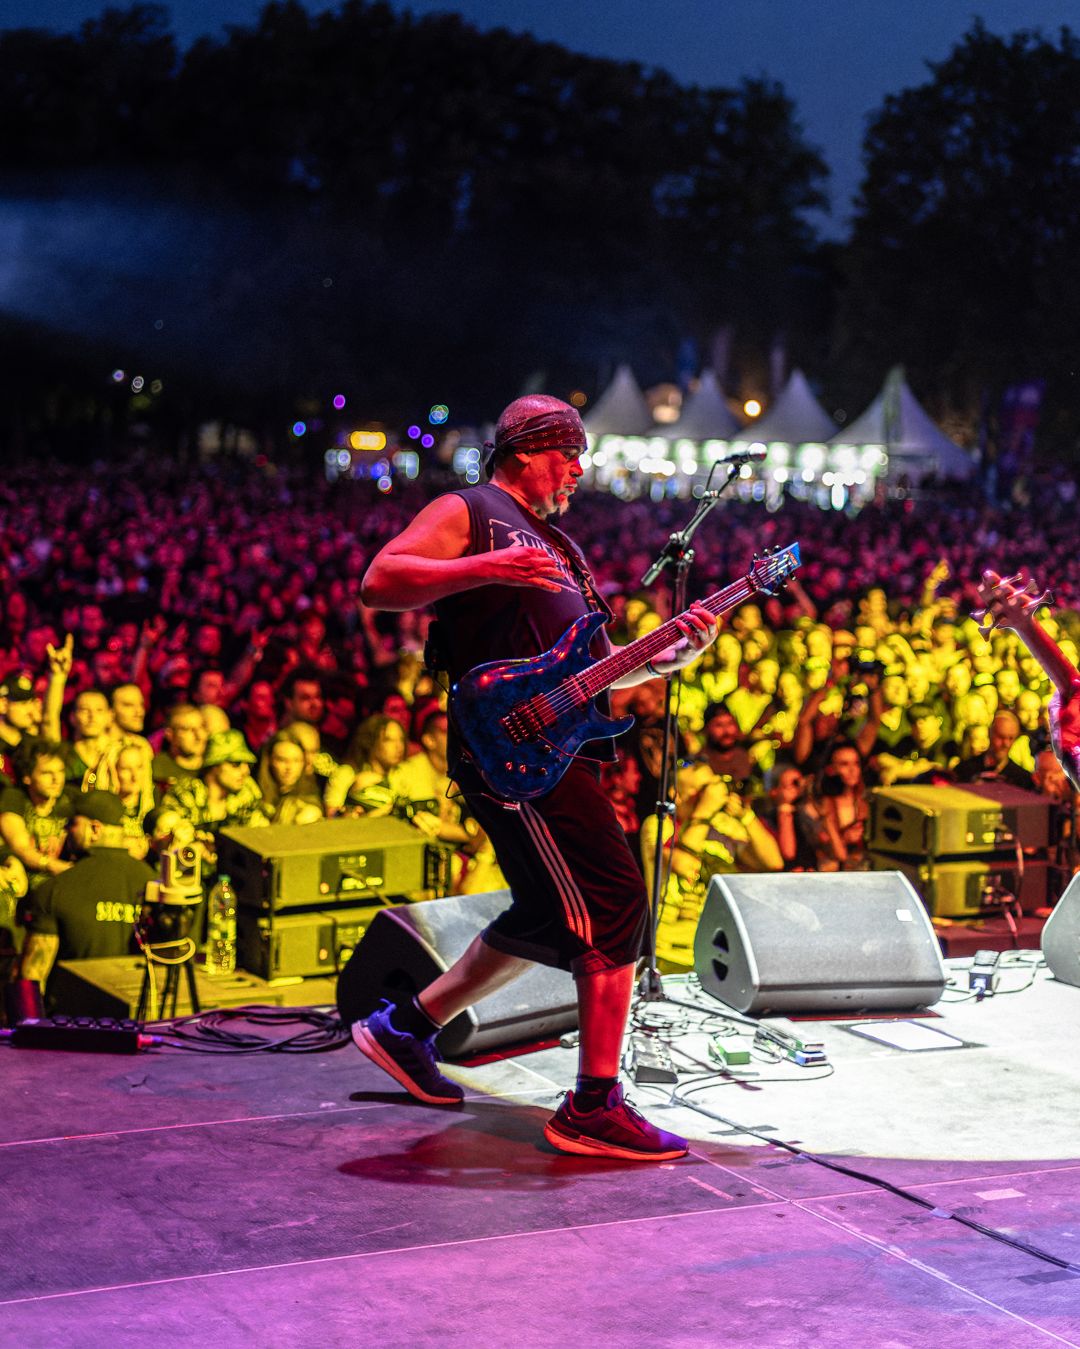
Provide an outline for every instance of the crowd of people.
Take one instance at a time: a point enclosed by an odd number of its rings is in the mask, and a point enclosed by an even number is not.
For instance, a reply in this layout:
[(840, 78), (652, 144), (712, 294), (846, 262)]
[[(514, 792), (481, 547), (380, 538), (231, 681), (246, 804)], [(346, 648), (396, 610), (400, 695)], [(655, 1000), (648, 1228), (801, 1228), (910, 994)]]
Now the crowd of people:
[[(425, 613), (375, 613), (360, 601), (360, 581), (374, 552), (450, 481), (405, 482), (388, 495), (365, 483), (329, 483), (252, 460), (210, 464), (194, 471), (134, 458), (105, 465), (12, 469), (0, 483), (0, 912), (10, 960), (25, 941), (45, 959), (108, 953), (130, 937), (130, 897), (165, 848), (192, 841), (213, 871), (216, 832), (227, 825), (303, 824), (330, 816), (397, 814), (450, 857), (453, 894), (497, 889), (502, 881), (483, 832), (450, 782), (446, 688), (424, 662)], [(658, 949), (671, 964), (685, 964), (708, 878), (718, 870), (855, 869), (867, 867), (868, 792), (876, 785), (1000, 780), (1049, 794), (1071, 821), (1071, 790), (1048, 746), (1046, 710), (1051, 690), (1042, 669), (1011, 632), (979, 630), (976, 584), (984, 566), (1007, 574), (1025, 566), (1055, 589), (1056, 607), (1041, 620), (1074, 664), (1080, 639), (1080, 560), (1065, 542), (1075, 507), (1073, 480), (1057, 473), (1002, 509), (972, 494), (887, 498), (853, 516), (789, 500), (775, 513), (754, 502), (724, 504), (697, 535), (690, 593), (699, 598), (746, 573), (756, 552), (800, 540), (804, 565), (785, 590), (744, 603), (677, 689), (677, 810), (658, 827), (657, 799), (664, 688), (661, 679), (615, 694), (615, 709), (636, 716), (603, 780), (648, 878), (658, 841), (666, 853)], [(613, 615), (612, 641), (635, 641), (670, 615), (667, 581), (644, 589), (639, 578), (688, 511), (687, 502), (578, 492), (572, 526)], [(98, 869), (97, 922), (65, 930), (58, 896), (71, 895), (66, 873), (95, 851), (115, 865)], [(127, 898), (108, 904), (108, 885)]]

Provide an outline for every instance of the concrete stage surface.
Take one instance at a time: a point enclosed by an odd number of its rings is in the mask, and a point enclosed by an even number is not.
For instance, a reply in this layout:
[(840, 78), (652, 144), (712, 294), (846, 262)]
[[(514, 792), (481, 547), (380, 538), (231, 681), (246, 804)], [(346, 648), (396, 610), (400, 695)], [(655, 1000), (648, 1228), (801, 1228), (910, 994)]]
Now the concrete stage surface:
[[(963, 1224), (963, 1218), (1080, 1267), (1080, 989), (1053, 980), (1043, 967), (1025, 992), (937, 1004), (938, 1019), (919, 1020), (964, 1042), (953, 1049), (903, 1050), (864, 1039), (836, 1020), (799, 1024), (823, 1041), (833, 1072), (754, 1060), (752, 1080), (702, 1085), (694, 1099), (720, 1119), (667, 1103), (670, 1088), (632, 1087), (632, 1095), (659, 1123), (692, 1136), (691, 1156), (663, 1166), (561, 1157), (542, 1141), (541, 1126), (573, 1073), (574, 1051), (559, 1046), (451, 1072), (469, 1092), (460, 1110), (414, 1104), (351, 1046), (325, 1054), (216, 1057), (159, 1048), (129, 1057), (1, 1048), (3, 1185), (0, 1344), (16, 1346), (500, 1346), (509, 1345), (846, 1346), (916, 1349), (959, 1342), (1009, 1347), (1080, 1345), (1080, 1274)], [(649, 1014), (669, 1020), (686, 1091), (707, 1044), (695, 1012), (652, 1004)], [(667, 979), (669, 992), (722, 1012), (691, 980)], [(905, 1195), (828, 1168), (834, 1160), (907, 1191)], [(1006, 971), (1003, 987), (1023, 985), (1030, 966)], [(823, 1160), (789, 1153), (766, 1138), (791, 1144)]]

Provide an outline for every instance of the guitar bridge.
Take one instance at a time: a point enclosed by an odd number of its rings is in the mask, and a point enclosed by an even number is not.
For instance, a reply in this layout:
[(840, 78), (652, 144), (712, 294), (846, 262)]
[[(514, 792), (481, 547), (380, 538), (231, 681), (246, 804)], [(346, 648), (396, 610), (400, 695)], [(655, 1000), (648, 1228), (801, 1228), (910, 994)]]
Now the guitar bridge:
[(515, 714), (510, 714), (501, 719), (500, 723), (512, 744), (519, 745), (527, 741), (530, 737), (524, 723), (524, 719)]
[(500, 724), (513, 744), (518, 745), (538, 739), (554, 719), (551, 707), (546, 696), (518, 706), (500, 720)]

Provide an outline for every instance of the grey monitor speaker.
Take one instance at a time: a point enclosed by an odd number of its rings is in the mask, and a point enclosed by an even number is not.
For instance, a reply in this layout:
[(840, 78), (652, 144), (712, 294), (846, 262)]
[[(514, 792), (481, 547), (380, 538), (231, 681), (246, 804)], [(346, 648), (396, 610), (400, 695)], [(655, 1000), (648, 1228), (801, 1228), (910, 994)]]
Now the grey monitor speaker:
[(772, 1012), (856, 1012), (862, 1010), (909, 1010), (931, 1005), (939, 999), (947, 981), (940, 949), (925, 907), (908, 880), (900, 872), (806, 873), (713, 876), (695, 938), (695, 968), (704, 990), (737, 1010), (756, 1015)]
[(1052, 911), (1044, 926), (1041, 938), (1041, 948), (1048, 967), (1056, 979), (1062, 982), (1080, 987), (1080, 874), (1074, 876)]
[[(384, 997), (392, 1001), (412, 996), (453, 964), (480, 931), (510, 904), (509, 890), (474, 895), (450, 897), (382, 910), (375, 916), (339, 978), (337, 1000), (342, 1020), (349, 1024), (373, 1011)], [(500, 1045), (557, 1035), (578, 1025), (575, 981), (568, 972), (536, 965), (450, 1022), (438, 1036), (439, 1051), (446, 1056), (474, 1053)]]

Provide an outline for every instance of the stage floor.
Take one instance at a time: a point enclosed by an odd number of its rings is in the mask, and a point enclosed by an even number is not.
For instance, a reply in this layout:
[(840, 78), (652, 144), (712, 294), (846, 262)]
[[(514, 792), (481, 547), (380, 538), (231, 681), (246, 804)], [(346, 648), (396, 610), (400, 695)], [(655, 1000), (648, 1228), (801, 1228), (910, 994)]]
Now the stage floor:
[[(1055, 982), (1043, 969), (1025, 992), (939, 1006), (931, 1025), (964, 1042), (962, 1047), (909, 1052), (862, 1039), (839, 1022), (799, 1023), (823, 1043), (835, 1072), (756, 1062), (757, 1079), (705, 1089), (695, 1098), (721, 1120), (665, 1104), (669, 1088), (630, 1088), (656, 1121), (693, 1137), (689, 1158), (661, 1167), (563, 1157), (543, 1143), (541, 1128), (573, 1071), (574, 1051), (559, 1047), (450, 1072), (469, 1090), (462, 1109), (429, 1108), (409, 1101), (352, 1047), (321, 1055), (214, 1057), (159, 1049), (125, 1057), (0, 1048), (5, 1107), (0, 1124), (4, 1182), (1, 1340), (16, 1346), (360, 1346), (616, 1344), (771, 1349), (780, 1346), (934, 1347), (950, 1340), (1025, 1347), (1080, 1343), (1080, 1275), (962, 1224), (964, 1218), (1080, 1267), (1080, 1147), (1078, 1136), (1080, 989)], [(828, 1168), (836, 1160), (933, 1205)], [(686, 1029), (676, 1052), (704, 1058), (705, 1038)], [(684, 980), (667, 981), (674, 994), (722, 1010)], [(783, 1140), (824, 1160), (792, 1154), (763, 1139)]]

